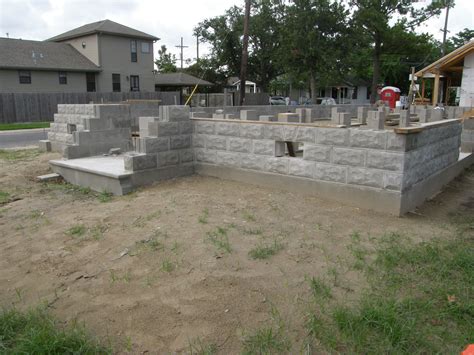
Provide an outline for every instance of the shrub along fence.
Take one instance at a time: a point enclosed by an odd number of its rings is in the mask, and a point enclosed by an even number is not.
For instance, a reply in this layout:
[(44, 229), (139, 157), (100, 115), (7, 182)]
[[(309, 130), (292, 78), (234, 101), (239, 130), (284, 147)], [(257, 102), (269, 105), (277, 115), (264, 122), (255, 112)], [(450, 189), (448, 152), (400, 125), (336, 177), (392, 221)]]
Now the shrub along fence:
[(161, 100), (160, 104), (167, 105), (179, 104), (179, 92), (125, 92), (121, 93), (113, 92), (100, 93), (89, 92), (85, 93), (0, 93), (0, 123), (32, 122), (39, 121), (53, 121), (54, 117), (54, 113), (57, 113), (57, 104), (84, 104), (92, 102), (97, 103), (103, 103), (120, 102), (128, 100)]

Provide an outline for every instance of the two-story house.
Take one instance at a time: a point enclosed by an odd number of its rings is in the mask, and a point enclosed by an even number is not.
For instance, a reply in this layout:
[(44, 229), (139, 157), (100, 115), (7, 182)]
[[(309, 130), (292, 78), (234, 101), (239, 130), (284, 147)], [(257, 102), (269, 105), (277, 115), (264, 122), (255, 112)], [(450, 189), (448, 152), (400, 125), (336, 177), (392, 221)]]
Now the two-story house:
[(109, 20), (104, 20), (82, 26), (51, 38), (45, 41), (29, 41), (14, 39), (0, 38), (0, 92), (108, 92), (151, 91), (155, 90), (153, 45), (159, 38)]

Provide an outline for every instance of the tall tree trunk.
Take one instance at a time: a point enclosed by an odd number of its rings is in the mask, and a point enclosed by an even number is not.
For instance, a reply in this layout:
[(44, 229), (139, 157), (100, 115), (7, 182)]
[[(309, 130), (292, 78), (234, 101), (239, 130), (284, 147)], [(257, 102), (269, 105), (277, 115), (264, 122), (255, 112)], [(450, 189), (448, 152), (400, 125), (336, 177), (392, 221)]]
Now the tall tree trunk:
[(248, 37), (249, 37), (248, 33), (250, 12), (250, 0), (246, 0), (245, 3), (244, 29), (243, 38), (242, 56), (240, 78), (240, 99), (239, 106), (243, 106), (245, 101), (245, 97), (246, 81), (247, 74), (248, 52)]
[(317, 96), (316, 80), (314, 71), (312, 69), (310, 72), (310, 95), (314, 105), (315, 103), (316, 105), (316, 100), (315, 100)]
[(380, 66), (381, 46), (381, 42), (379, 34), (375, 34), (375, 43), (373, 57), (373, 75), (371, 89), (370, 103), (373, 104), (376, 102), (377, 96), (377, 87), (379, 83), (380, 79)]

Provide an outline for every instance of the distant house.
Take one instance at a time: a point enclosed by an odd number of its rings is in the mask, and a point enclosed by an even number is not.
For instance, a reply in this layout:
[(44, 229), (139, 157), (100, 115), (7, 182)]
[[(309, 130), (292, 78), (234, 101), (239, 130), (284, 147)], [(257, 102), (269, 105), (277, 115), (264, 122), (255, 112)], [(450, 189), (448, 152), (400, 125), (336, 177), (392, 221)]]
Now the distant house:
[(104, 20), (82, 26), (51, 38), (45, 41), (31, 41), (16, 39), (0, 38), (0, 92), (99, 92), (155, 91), (153, 45), (159, 38), (109, 20)]
[(155, 76), (155, 91), (180, 91), (180, 103), (183, 104), (185, 103), (183, 99), (184, 95), (189, 95), (192, 91), (195, 86), (213, 86), (214, 84), (202, 79), (193, 76), (186, 73), (177, 72), (179, 73), (157, 73)]
[(474, 106), (474, 40), (472, 40), (462, 46), (415, 73), (415, 77), (421, 79), (421, 95), (423, 101), (425, 94), (425, 80), (434, 80), (432, 99), (432, 104), (435, 105), (441, 102), (449, 105), (449, 98), (450, 94), (454, 89), (456, 98), (459, 103), (459, 106), (468, 107)]
[[(238, 92), (240, 91), (241, 83), (240, 79), (237, 77), (230, 77), (227, 81), (227, 87), (231, 93), (232, 91)], [(245, 92), (248, 93), (257, 93), (261, 92), (260, 88), (258, 87), (256, 83), (252, 81), (246, 80), (245, 87)]]

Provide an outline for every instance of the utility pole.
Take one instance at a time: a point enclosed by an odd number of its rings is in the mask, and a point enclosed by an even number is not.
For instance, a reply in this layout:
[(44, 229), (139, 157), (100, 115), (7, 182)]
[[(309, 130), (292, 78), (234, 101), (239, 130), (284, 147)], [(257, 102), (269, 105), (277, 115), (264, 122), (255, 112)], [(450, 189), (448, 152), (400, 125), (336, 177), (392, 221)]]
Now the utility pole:
[(245, 0), (245, 7), (244, 24), (243, 43), (241, 64), (240, 83), (240, 100), (239, 105), (242, 107), (245, 101), (246, 77), (247, 75), (248, 51), (248, 39), (249, 35), (248, 32), (249, 28), (250, 8), (250, 0)]
[(196, 60), (199, 61), (199, 36), (200, 35), (196, 34)]
[(183, 37), (181, 37), (181, 40), (180, 45), (176, 45), (175, 47), (180, 48), (180, 53), (181, 69), (183, 69), (183, 50), (184, 48), (188, 48), (188, 46), (184, 46), (183, 43)]
[(442, 56), (446, 55), (445, 54), (446, 48), (446, 40), (447, 32), (449, 32), (447, 29), (448, 25), (448, 21), (450, 4), (451, 0), (446, 0), (446, 12), (444, 28), (445, 29), (441, 30), (443, 32), (442, 51)]

